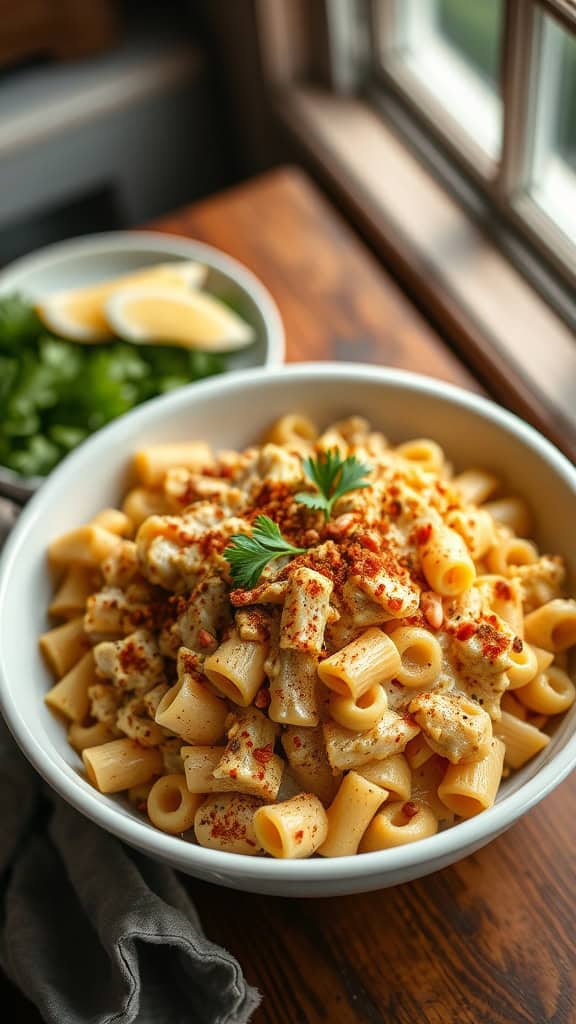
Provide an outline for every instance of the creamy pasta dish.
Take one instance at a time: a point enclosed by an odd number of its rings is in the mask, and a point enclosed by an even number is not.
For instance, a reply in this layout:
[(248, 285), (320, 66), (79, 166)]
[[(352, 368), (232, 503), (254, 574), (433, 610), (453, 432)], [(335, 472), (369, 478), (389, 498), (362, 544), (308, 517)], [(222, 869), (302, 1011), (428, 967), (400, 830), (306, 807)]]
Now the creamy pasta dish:
[(567, 670), (567, 650), (576, 643), (576, 601), (563, 595), (565, 569), (560, 556), (540, 553), (530, 538), (530, 513), (521, 497), (502, 495), (498, 479), (483, 469), (470, 469), (455, 475), (440, 446), (424, 438), (392, 446), (360, 416), (334, 423), (321, 434), (307, 418), (293, 414), (275, 422), (259, 447), (215, 453), (202, 441), (151, 446), (135, 454), (132, 485), (120, 509), (105, 508), (92, 521), (52, 541), (48, 557), (58, 583), (48, 612), (56, 624), (40, 638), (41, 651), (57, 679), (45, 701), (67, 724), (70, 744), (82, 757), (88, 779), (103, 794), (123, 793), (158, 829), (222, 851), (282, 858), (333, 857), (376, 851), (426, 838), (492, 806), (502, 778), (547, 747), (549, 722), (572, 705), (576, 692)]

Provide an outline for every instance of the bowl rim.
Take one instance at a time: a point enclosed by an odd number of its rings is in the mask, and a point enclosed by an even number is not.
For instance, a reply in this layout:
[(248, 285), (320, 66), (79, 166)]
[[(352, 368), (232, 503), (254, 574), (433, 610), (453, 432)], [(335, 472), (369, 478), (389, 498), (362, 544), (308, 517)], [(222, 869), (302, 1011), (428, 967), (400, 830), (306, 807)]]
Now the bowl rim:
[[(270, 292), (254, 273), (240, 261), (211, 245), (193, 238), (160, 231), (126, 229), (78, 236), (49, 244), (14, 260), (0, 271), (0, 296), (24, 287), (27, 274), (39, 272), (61, 259), (118, 252), (156, 251), (160, 255), (173, 256), (198, 260), (228, 276), (248, 294), (261, 313), (265, 326), (265, 341), (266, 349), (263, 362), (257, 365), (265, 367), (282, 365), (285, 358), (285, 334), (283, 322), (277, 305)], [(44, 476), (27, 477), (0, 465), (0, 485), (4, 486), (8, 496), (23, 500), (33, 493), (48, 478)], [(12, 283), (12, 278), (24, 277), (22, 284)]]
[[(77, 810), (127, 843), (189, 871), (224, 876), (223, 880), (239, 879), (273, 882), (345, 882), (359, 876), (372, 877), (457, 858), (458, 852), (479, 846), (501, 832), (555, 788), (576, 765), (576, 732), (531, 779), (485, 812), (419, 842), (377, 852), (331, 859), (276, 860), (208, 849), (158, 831), (147, 822), (125, 817), (114, 805), (103, 802), (101, 794), (80, 788), (78, 776), (68, 777), (61, 765), (44, 750), (6, 686), (7, 670), (4, 651), (0, 645), (0, 706), (6, 721), (20, 748), (42, 777)], [(262, 368), (233, 372), (154, 399), (103, 428), (56, 468), (40, 491), (32, 498), (10, 535), (0, 562), (0, 609), (6, 600), (19, 552), (53, 494), (75, 477), (86, 455), (106, 449), (117, 434), (121, 435), (126, 423), (158, 419), (196, 397), (222, 397), (222, 392), (232, 392), (260, 381), (285, 380), (287, 385), (304, 379), (353, 380), (395, 385), (435, 397), (483, 416), (517, 438), (550, 465), (576, 496), (576, 470), (566, 457), (532, 427), (488, 399), (449, 383), (408, 371), (359, 364), (325, 363), (292, 364), (272, 371)]]

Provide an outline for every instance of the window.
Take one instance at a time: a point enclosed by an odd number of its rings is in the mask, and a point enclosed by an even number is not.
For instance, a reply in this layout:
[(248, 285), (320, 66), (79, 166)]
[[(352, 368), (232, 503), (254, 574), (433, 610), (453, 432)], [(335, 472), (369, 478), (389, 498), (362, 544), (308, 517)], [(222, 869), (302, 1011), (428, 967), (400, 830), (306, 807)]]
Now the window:
[(442, 159), (474, 185), (475, 193), (495, 218), (505, 222), (544, 255), (546, 264), (572, 285), (576, 279), (576, 2), (572, 0), (375, 0), (371, 5), (372, 70), (366, 70), (365, 85), (371, 77), (385, 93), (396, 97), (422, 133), (432, 141)]

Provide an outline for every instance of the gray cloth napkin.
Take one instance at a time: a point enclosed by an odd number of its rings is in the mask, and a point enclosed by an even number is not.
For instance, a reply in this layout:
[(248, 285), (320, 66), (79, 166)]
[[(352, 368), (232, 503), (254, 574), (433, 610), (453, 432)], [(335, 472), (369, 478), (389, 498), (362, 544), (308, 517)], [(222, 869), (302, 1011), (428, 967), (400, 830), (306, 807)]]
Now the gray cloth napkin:
[[(176, 872), (134, 852), (73, 810), (46, 786), (18, 750), (4, 723), (0, 723), (0, 963), (8, 976), (36, 1006), (48, 1024), (220, 1024), (246, 1024), (260, 1001), (259, 993), (245, 982), (240, 965), (232, 955), (206, 938), (196, 912)], [(0, 502), (0, 546), (3, 526), (12, 515), (7, 502)]]

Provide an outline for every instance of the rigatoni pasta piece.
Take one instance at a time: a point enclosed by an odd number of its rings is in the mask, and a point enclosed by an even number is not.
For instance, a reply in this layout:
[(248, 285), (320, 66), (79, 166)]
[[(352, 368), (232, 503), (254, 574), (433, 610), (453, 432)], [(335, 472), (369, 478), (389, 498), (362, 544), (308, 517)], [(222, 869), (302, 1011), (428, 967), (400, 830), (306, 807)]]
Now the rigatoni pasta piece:
[(496, 535), (493, 518), (483, 509), (469, 507), (455, 510), (447, 516), (447, 525), (458, 533), (463, 539), (473, 560), (477, 562), (487, 554), (496, 542)]
[(318, 431), (313, 422), (306, 416), (300, 413), (290, 413), (281, 417), (274, 423), (265, 436), (264, 442), (285, 446), (289, 449), (295, 445), (298, 449), (302, 442), (312, 442), (318, 437)]
[(323, 683), (330, 689), (339, 694), (356, 700), (374, 685), (395, 677), (402, 666), (397, 647), (384, 632), (376, 627), (371, 627), (363, 632), (361, 636), (318, 664), (318, 674)]
[(548, 716), (564, 713), (573, 704), (576, 698), (576, 688), (567, 673), (552, 664), (546, 671), (538, 674), (526, 685), (516, 691), (515, 695), (519, 701), (532, 711)]
[(181, 648), (178, 655), (178, 680), (160, 699), (155, 716), (155, 721), (190, 744), (213, 745), (223, 738), (228, 710), (226, 703), (214, 694), (195, 671), (189, 671), (189, 653), (186, 648)]
[(282, 745), (293, 775), (300, 785), (303, 791), (312, 793), (319, 797), (323, 804), (328, 805), (333, 798), (338, 782), (332, 772), (326, 752), (322, 727), (312, 728), (290, 726), (284, 732), (281, 738)]
[(270, 702), (268, 713), (272, 720), (283, 725), (300, 725), (313, 728), (319, 723), (317, 660), (315, 656), (298, 650), (283, 649), (279, 651), (274, 670), (270, 675)]
[(214, 795), (203, 801), (197, 811), (194, 821), (194, 833), (200, 846), (227, 852), (249, 855), (255, 855), (263, 852), (254, 829), (254, 816), (262, 802), (254, 797), (237, 793)]
[(83, 722), (89, 710), (89, 701), (88, 688), (96, 682), (95, 665), (92, 651), (87, 651), (73, 667), (48, 692), (45, 697), (46, 704), (53, 710), (76, 722)]
[(136, 531), (149, 516), (168, 514), (172, 509), (163, 491), (140, 487), (136, 487), (128, 492), (122, 506), (122, 510), (132, 523)]
[(534, 564), (538, 559), (538, 550), (533, 542), (521, 537), (511, 537), (509, 538), (500, 538), (486, 556), (486, 563), (491, 572), (505, 576), (510, 575), (512, 567)]
[(88, 642), (84, 630), (83, 617), (79, 616), (42, 634), (39, 641), (40, 650), (53, 673), (58, 678), (63, 677), (80, 659), (86, 653)]
[(522, 642), (513, 647), (509, 653), (510, 661), (510, 666), (507, 671), (507, 675), (509, 682), (509, 689), (514, 690), (527, 685), (538, 673), (538, 659), (534, 649), (528, 643)]
[(526, 616), (525, 621), (525, 637), (531, 643), (554, 652), (563, 651), (576, 644), (576, 600), (559, 598), (548, 602)]
[(438, 789), (445, 776), (448, 765), (446, 760), (435, 754), (431, 758), (412, 772), (411, 799), (419, 804), (424, 804), (431, 809), (438, 823), (444, 827), (453, 823), (454, 815), (441, 800), (438, 794)]
[(134, 526), (129, 516), (124, 512), (115, 508), (104, 508), (92, 518), (89, 525), (95, 525), (101, 527), (113, 534), (123, 537), (129, 537), (133, 534)]
[(327, 755), (331, 766), (335, 770), (344, 770), (361, 766), (375, 760), (382, 759), (403, 751), (406, 745), (419, 731), (419, 727), (414, 721), (388, 709), (373, 728), (364, 733), (353, 732), (332, 722), (324, 722), (323, 729)]
[(228, 742), (220, 760), (213, 772), (215, 779), (234, 780), (237, 791), (257, 796), (266, 801), (272, 801), (276, 799), (280, 785), (285, 762), (274, 752), (274, 745), (278, 729), (263, 713), (255, 708), (251, 707), (242, 710), (230, 717), (231, 721), (227, 731)]
[(418, 467), (427, 472), (440, 474), (443, 468), (445, 459), (443, 449), (435, 442), (428, 438), (420, 438), (407, 441), (397, 446), (395, 450), (396, 454), (409, 461), (415, 463)]
[(524, 617), (523, 613), (521, 588), (518, 580), (497, 574), (484, 574), (477, 577), (474, 585), (480, 592), (488, 607), (505, 622), (510, 626), (516, 636), (522, 638), (524, 634)]
[(221, 643), (215, 652), (208, 657), (204, 664), (204, 671), (208, 679), (225, 697), (242, 706), (247, 706), (251, 704), (265, 677), (264, 666), (268, 648), (262, 643), (241, 640), (237, 630), (232, 630), (230, 636)]
[(319, 656), (322, 649), (324, 634), (330, 607), (330, 598), (333, 587), (332, 581), (314, 570), (304, 567), (297, 569), (291, 574), (283, 608), (280, 627), (280, 647), (294, 649)]
[(86, 726), (79, 722), (72, 722), (68, 731), (67, 737), (70, 744), (78, 753), (89, 747), (96, 747), (109, 742), (114, 739), (117, 734), (106, 722), (96, 722)]
[(434, 756), (434, 752), (427, 742), (424, 733), (420, 733), (405, 747), (404, 755), (411, 770), (415, 770), (432, 757)]
[(357, 768), (357, 773), (370, 782), (387, 791), (391, 800), (409, 800), (411, 793), (411, 772), (410, 767), (404, 755), (398, 754), (376, 761), (372, 761)]
[(364, 627), (382, 624), (390, 620), (391, 616), (387, 610), (367, 593), (354, 580), (347, 580), (343, 588), (343, 599), (348, 618), (354, 627)]
[(187, 831), (193, 827), (197, 810), (203, 801), (203, 796), (188, 792), (184, 775), (178, 774), (162, 775), (153, 785), (148, 795), (146, 805), (148, 816), (155, 827), (169, 834), (176, 835)]
[(483, 507), (497, 523), (512, 530), (518, 536), (527, 536), (531, 531), (532, 519), (527, 504), (522, 498), (511, 496), (483, 503)]
[(391, 848), (410, 843), (432, 836), (438, 831), (438, 820), (430, 806), (416, 800), (388, 803), (377, 813), (365, 832), (359, 847), (359, 854), (368, 853)]
[(322, 857), (337, 857), (355, 854), (369, 823), (380, 806), (388, 797), (387, 791), (371, 783), (354, 771), (350, 771), (344, 776), (337, 793), (327, 811), (328, 827), (326, 839), (318, 851)]
[(325, 809), (317, 796), (309, 793), (299, 793), (288, 800), (278, 803), (261, 807), (255, 812), (253, 823), (258, 842), (265, 852), (276, 858), (304, 858), (312, 856), (326, 839), (328, 828), (328, 819)]
[(469, 764), (449, 765), (443, 780), (438, 788), (438, 795), (443, 803), (452, 811), (460, 817), (469, 818), (491, 807), (495, 800), (502, 776), (505, 748), (504, 744), (499, 738), (493, 738), (488, 754), (482, 760)]
[(420, 688), (432, 685), (438, 679), (442, 666), (442, 651), (437, 639), (431, 632), (421, 627), (413, 626), (401, 626), (389, 634), (390, 638), (398, 650), (401, 662), (400, 667), (395, 673), (395, 678), (404, 686), (410, 688)]
[(472, 586), (476, 575), (474, 563), (460, 534), (441, 523), (436, 521), (423, 524), (416, 532), (421, 568), (428, 583), (432, 590), (446, 597), (459, 595)]
[(101, 793), (108, 794), (119, 792), (146, 782), (154, 776), (162, 772), (162, 755), (156, 747), (145, 748), (131, 739), (123, 738), (83, 750), (82, 756), (89, 780)]
[(50, 564), (56, 567), (67, 567), (75, 565), (91, 568), (97, 567), (115, 548), (121, 541), (120, 537), (97, 525), (85, 525), (68, 532), (52, 541), (48, 550)]
[(51, 616), (66, 619), (77, 617), (84, 612), (87, 600), (97, 587), (98, 574), (92, 569), (72, 564), (66, 571), (54, 596), (49, 606), (48, 611)]
[(515, 769), (521, 768), (524, 764), (547, 746), (550, 741), (550, 737), (531, 724), (503, 710), (500, 720), (495, 725), (495, 732), (505, 745), (505, 763)]
[(220, 761), (225, 750), (225, 746), (201, 746), (182, 746), (180, 752), (183, 762), (187, 787), (191, 793), (207, 793), (237, 791), (237, 786), (234, 778), (215, 778), (213, 773)]
[(182, 467), (197, 473), (213, 464), (213, 455), (210, 447), (207, 443), (200, 441), (186, 441), (151, 445), (136, 452), (134, 456), (134, 466), (137, 477), (140, 483), (147, 487), (155, 487), (162, 483), (168, 470), (173, 467)]
[(484, 503), (497, 489), (499, 485), (499, 481), (497, 477), (485, 470), (478, 468), (472, 468), (462, 472), (452, 479), (451, 485), (457, 489), (464, 503), (475, 505)]
[(340, 725), (347, 729), (355, 731), (366, 731), (375, 726), (387, 708), (387, 697), (386, 692), (380, 684), (375, 684), (355, 700), (351, 697), (332, 692), (329, 699), (329, 709), (331, 717)]

